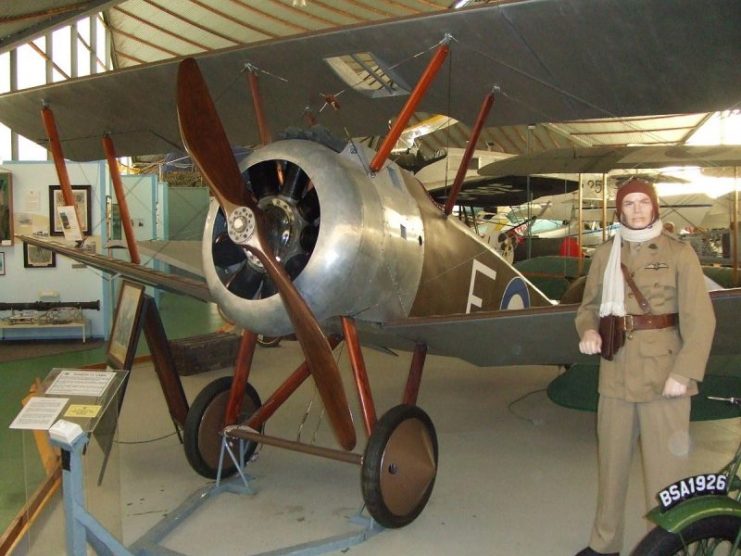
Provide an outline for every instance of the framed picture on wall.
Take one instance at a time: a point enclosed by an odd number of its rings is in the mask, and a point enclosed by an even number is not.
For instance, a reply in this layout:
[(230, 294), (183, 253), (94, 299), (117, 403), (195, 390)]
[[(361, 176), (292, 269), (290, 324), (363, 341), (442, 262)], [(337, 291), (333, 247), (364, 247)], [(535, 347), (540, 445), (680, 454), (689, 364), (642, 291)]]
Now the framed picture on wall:
[[(81, 231), (83, 235), (91, 235), (90, 225), (91, 221), (91, 185), (72, 185), (72, 191), (75, 201)], [(65, 206), (62, 190), (60, 185), (51, 185), (49, 188), (49, 209), (50, 235), (64, 235), (64, 224), (59, 213), (58, 207)]]
[(5, 274), (5, 254), (4, 252), (0, 252), (0, 276), (4, 276)]
[(136, 352), (137, 343), (141, 327), (141, 317), (144, 298), (144, 286), (126, 281), (123, 281), (113, 320), (107, 351), (107, 360), (112, 367), (118, 369), (130, 369)]
[(24, 243), (23, 248), (24, 268), (47, 268), (56, 266), (56, 257), (54, 251), (37, 246)]
[(7, 172), (0, 172), (0, 245), (5, 246), (9, 246), (13, 245), (13, 227), (12, 194), (12, 185), (11, 174)]

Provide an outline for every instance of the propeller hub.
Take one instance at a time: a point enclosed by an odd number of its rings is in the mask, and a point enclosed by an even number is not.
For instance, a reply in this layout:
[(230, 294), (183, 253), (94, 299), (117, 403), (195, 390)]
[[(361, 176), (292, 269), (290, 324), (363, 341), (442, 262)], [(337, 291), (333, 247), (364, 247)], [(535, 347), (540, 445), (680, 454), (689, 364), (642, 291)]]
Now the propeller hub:
[(228, 233), (231, 240), (237, 244), (242, 245), (248, 242), (253, 235), (255, 230), (255, 216), (253, 211), (247, 207), (237, 207), (231, 214), (229, 218), (228, 229)]

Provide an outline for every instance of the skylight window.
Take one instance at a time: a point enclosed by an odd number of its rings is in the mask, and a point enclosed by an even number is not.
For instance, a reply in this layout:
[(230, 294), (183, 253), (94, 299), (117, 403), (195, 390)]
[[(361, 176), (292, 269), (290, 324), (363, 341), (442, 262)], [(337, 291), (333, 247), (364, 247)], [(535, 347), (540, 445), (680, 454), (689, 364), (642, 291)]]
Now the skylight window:
[(327, 63), (348, 86), (361, 93), (372, 98), (408, 95), (410, 91), (409, 87), (398, 79), (387, 67), (370, 52), (362, 52), (341, 56), (325, 58)]

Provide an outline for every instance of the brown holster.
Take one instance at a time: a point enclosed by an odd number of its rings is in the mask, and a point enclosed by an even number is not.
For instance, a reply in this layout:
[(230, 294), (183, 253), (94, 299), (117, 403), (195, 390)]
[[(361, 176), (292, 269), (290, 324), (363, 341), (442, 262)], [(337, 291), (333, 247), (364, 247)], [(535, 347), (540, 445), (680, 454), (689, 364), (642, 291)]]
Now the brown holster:
[[(612, 360), (617, 351), (624, 345), (626, 333), (624, 323), (626, 318), (613, 315), (608, 315), (600, 318), (598, 331), (601, 338), (601, 356), (608, 360)], [(635, 296), (645, 314), (650, 314), (650, 306), (645, 298), (638, 289), (630, 274), (624, 264), (621, 264), (621, 270), (628, 285)]]
[(625, 344), (625, 330), (617, 324), (623, 318), (613, 315), (608, 315), (600, 318), (598, 331), (601, 338), (601, 356), (608, 360), (612, 360), (615, 354)]

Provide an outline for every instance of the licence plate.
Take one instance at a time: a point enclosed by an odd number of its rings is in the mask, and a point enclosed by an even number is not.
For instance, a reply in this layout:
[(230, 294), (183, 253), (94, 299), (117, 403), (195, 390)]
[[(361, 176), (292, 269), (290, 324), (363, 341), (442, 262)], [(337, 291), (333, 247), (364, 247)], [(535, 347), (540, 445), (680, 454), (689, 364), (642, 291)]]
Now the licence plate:
[(685, 478), (672, 484), (660, 491), (657, 495), (661, 511), (665, 511), (688, 499), (698, 496), (711, 495), (727, 495), (728, 481), (726, 474), (708, 473)]

